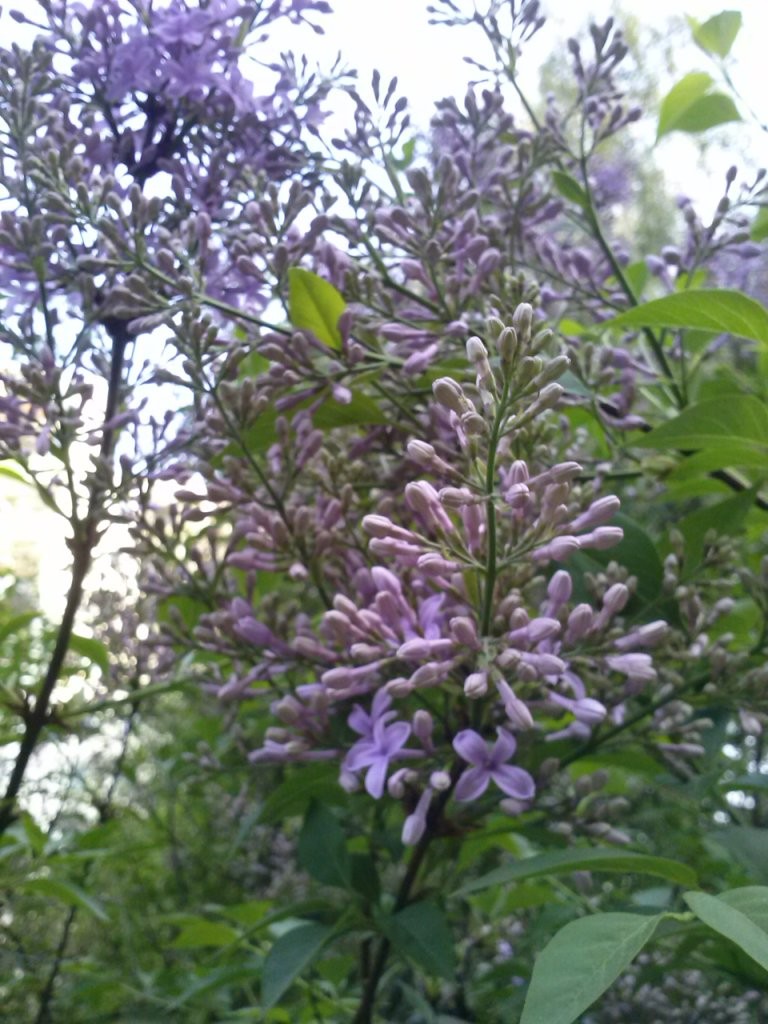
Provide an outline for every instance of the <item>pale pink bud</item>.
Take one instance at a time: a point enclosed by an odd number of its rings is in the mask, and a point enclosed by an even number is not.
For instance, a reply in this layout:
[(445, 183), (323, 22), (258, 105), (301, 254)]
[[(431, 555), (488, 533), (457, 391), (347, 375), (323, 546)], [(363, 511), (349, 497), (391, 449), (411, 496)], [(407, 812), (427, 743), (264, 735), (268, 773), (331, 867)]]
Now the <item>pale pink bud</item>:
[(474, 672), (467, 676), (464, 683), (464, 694), (470, 699), (476, 699), (486, 695), (488, 688), (488, 676), (486, 672)]
[(444, 680), (446, 672), (446, 667), (433, 662), (430, 662), (417, 669), (410, 678), (409, 682), (414, 687), (427, 687), (436, 685)]
[(451, 778), (449, 772), (442, 770), (436, 770), (430, 774), (430, 785), (437, 791), (445, 791), (451, 786)]
[(401, 840), (404, 845), (415, 845), (423, 837), (427, 824), (427, 816), (433, 793), (431, 789), (427, 787), (422, 794), (414, 812), (405, 819), (401, 836)]

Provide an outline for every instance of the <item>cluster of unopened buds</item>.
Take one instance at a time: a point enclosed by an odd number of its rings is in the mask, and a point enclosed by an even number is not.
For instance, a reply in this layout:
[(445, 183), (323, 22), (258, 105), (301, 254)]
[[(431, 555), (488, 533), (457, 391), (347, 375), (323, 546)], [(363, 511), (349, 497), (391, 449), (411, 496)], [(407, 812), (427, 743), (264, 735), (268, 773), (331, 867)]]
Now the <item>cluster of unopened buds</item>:
[[(615, 582), (605, 590), (599, 607), (573, 601), (574, 581), (567, 570), (558, 567), (546, 580), (546, 567), (586, 548), (607, 548), (621, 540), (622, 530), (608, 524), (620, 505), (615, 496), (597, 497), (579, 512), (573, 494), (581, 467), (570, 461), (535, 471), (511, 449), (526, 442), (520, 431), (559, 400), (563, 389), (553, 381), (568, 365), (564, 356), (546, 362), (537, 355), (543, 341), (532, 333), (532, 310), (524, 304), (516, 310), (512, 326), (499, 329), (495, 367), (481, 339), (471, 338), (466, 349), (476, 372), (477, 403), (450, 377), (434, 382), (434, 398), (447, 410), (454, 433), (454, 459), (423, 439), (408, 442), (408, 456), (445, 486), (424, 479), (406, 483), (401, 524), (376, 510), (362, 519), (371, 554), (381, 563), (355, 572), (348, 593), (337, 593), (316, 638), (302, 638), (301, 649), (313, 663), (317, 678), (272, 704), (281, 725), (268, 730), (263, 747), (252, 754), (252, 761), (341, 760), (341, 784), (352, 791), (363, 786), (375, 800), (387, 793), (408, 807), (402, 840), (415, 844), (424, 833), (434, 793), (449, 791), (457, 802), (475, 801), (493, 785), (502, 793), (502, 809), (513, 814), (531, 805), (536, 782), (526, 769), (511, 763), (521, 734), (539, 730), (548, 740), (573, 737), (584, 742), (607, 715), (620, 722), (625, 701), (657, 677), (648, 650), (665, 637), (666, 625), (657, 621), (626, 631), (617, 619), (631, 596), (627, 584)], [(344, 717), (354, 739), (350, 746), (328, 745), (333, 719)]]

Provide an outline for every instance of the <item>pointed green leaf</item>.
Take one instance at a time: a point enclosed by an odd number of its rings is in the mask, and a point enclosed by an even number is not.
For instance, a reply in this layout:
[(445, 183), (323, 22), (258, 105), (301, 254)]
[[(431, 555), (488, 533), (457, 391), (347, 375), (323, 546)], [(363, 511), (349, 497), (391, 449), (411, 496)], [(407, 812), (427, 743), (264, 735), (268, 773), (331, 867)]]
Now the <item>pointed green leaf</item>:
[(720, 399), (707, 399), (689, 406), (677, 416), (634, 441), (636, 446), (664, 450), (679, 448), (686, 449), (702, 449), (732, 445), (768, 451), (768, 405), (751, 395), (729, 395), (727, 403)]
[(455, 977), (456, 965), (452, 935), (443, 911), (433, 902), (423, 901), (408, 906), (390, 917), (381, 918), (379, 925), (396, 950), (407, 959), (412, 960), (430, 975), (435, 975), (451, 980)]
[(105, 675), (109, 674), (110, 663), (108, 650), (104, 643), (94, 638), (72, 634), (70, 638), (70, 649), (74, 652), (86, 658), (98, 666)]
[(349, 887), (351, 874), (349, 854), (346, 848), (346, 837), (335, 815), (323, 805), (313, 801), (308, 809), (298, 843), (298, 862), (314, 878), (323, 884), (345, 888)]
[(768, 971), (768, 933), (745, 913), (721, 899), (702, 892), (689, 892), (684, 894), (684, 900), (697, 917), (714, 930), (734, 943)]
[(650, 940), (663, 915), (646, 916), (624, 913), (606, 913), (593, 915), (570, 922), (556, 934), (536, 959), (520, 1024), (571, 1024), (608, 989)]
[(22, 889), (58, 900), (68, 906), (86, 910), (100, 921), (105, 922), (109, 920), (107, 913), (98, 901), (74, 884), (50, 878), (39, 878), (25, 881), (20, 884)]
[(768, 933), (768, 886), (745, 886), (718, 894), (718, 899), (742, 913), (764, 932)]
[(768, 235), (768, 206), (761, 206), (758, 211), (753, 221), (750, 231), (750, 235), (753, 240), (757, 242), (764, 240)]
[(697, 568), (703, 558), (705, 538), (710, 531), (714, 531), (718, 535), (735, 536), (741, 532), (745, 520), (753, 505), (756, 494), (756, 488), (750, 488), (731, 497), (699, 509), (681, 519), (677, 525), (685, 540), (684, 556), (685, 560), (686, 578)]
[(581, 184), (569, 174), (563, 171), (555, 170), (552, 174), (553, 183), (556, 189), (564, 198), (586, 210), (591, 206), (587, 194)]
[(732, 98), (722, 93), (712, 92), (693, 101), (686, 109), (680, 113), (672, 128), (667, 130), (674, 130), (695, 133), (702, 132), (722, 124), (741, 120), (741, 116)]
[(714, 84), (712, 77), (704, 72), (691, 72), (673, 86), (661, 103), (657, 135), (657, 139), (675, 129), (678, 120), (692, 104), (705, 95)]
[(505, 865), (469, 882), (455, 894), (464, 895), (491, 887), (534, 877), (550, 875), (560, 875), (582, 870), (602, 872), (636, 873), (660, 877), (681, 885), (689, 885), (696, 874), (688, 865), (666, 858), (636, 853), (614, 848), (586, 848), (555, 851), (524, 859)]
[(204, 918), (198, 918), (183, 925), (181, 931), (170, 944), (170, 948), (179, 949), (188, 949), (229, 946), (239, 941), (240, 935), (237, 930), (221, 922), (210, 921)]
[(338, 321), (346, 308), (344, 299), (335, 287), (315, 274), (302, 268), (290, 268), (289, 273), (289, 312), (291, 323), (295, 329), (311, 331), (319, 340), (335, 350), (341, 347), (341, 337), (338, 327)]
[(694, 40), (704, 52), (724, 58), (728, 55), (742, 25), (742, 16), (740, 12), (735, 10), (725, 10), (715, 15), (702, 23), (691, 17), (688, 18)]
[(762, 304), (738, 291), (726, 289), (699, 289), (676, 293), (639, 305), (606, 322), (602, 326), (693, 328), (755, 340), (768, 345), (768, 311)]
[(333, 926), (311, 923), (296, 927), (284, 934), (274, 943), (265, 960), (262, 975), (262, 998), (265, 1010), (275, 1005), (297, 977), (311, 964), (331, 937), (334, 931)]

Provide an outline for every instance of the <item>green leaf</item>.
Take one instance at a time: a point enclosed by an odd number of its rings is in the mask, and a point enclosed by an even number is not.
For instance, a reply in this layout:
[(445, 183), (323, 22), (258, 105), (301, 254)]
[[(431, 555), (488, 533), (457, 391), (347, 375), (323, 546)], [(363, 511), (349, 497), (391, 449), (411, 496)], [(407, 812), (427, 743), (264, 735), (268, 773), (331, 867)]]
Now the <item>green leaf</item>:
[(412, 904), (390, 917), (379, 919), (379, 925), (394, 947), (402, 956), (413, 961), (429, 974), (453, 980), (455, 976), (456, 964), (451, 932), (442, 910), (435, 903), (425, 901)]
[(691, 72), (673, 86), (661, 103), (657, 133), (657, 140), (672, 131), (700, 132), (719, 124), (742, 119), (732, 99), (725, 94), (710, 91), (715, 83), (710, 75), (704, 72)]
[(717, 535), (735, 536), (741, 532), (745, 520), (753, 505), (756, 494), (756, 488), (751, 488), (731, 497), (697, 510), (685, 517), (677, 525), (685, 540), (684, 556), (686, 579), (698, 566), (702, 560), (706, 535), (713, 530)]
[(315, 879), (323, 884), (345, 888), (350, 886), (350, 861), (344, 832), (335, 815), (323, 805), (313, 801), (309, 806), (298, 842), (298, 860), (300, 865)]
[(346, 793), (338, 784), (338, 768), (332, 765), (313, 764), (294, 769), (282, 783), (272, 792), (263, 805), (258, 819), (260, 823), (271, 824), (279, 822), (290, 816), (303, 814), (313, 799), (326, 803), (332, 802), (341, 803), (346, 800)]
[(30, 611), (12, 617), (4, 622), (0, 626), (0, 642), (4, 641), (10, 636), (21, 631), (31, 622), (40, 616), (40, 612)]
[(719, 894), (718, 899), (742, 913), (761, 929), (768, 933), (768, 886), (746, 886), (727, 891)]
[(275, 1005), (297, 977), (312, 963), (334, 932), (333, 926), (310, 923), (292, 929), (283, 935), (274, 943), (265, 960), (262, 975), (262, 996), (265, 1010)]
[(74, 652), (86, 658), (98, 666), (106, 676), (109, 672), (110, 665), (108, 648), (102, 642), (94, 638), (85, 637), (73, 633), (70, 638), (70, 649)]
[(301, 268), (290, 268), (288, 272), (289, 280), (289, 313), (292, 325), (297, 329), (310, 331), (322, 342), (334, 349), (340, 348), (342, 339), (338, 329), (338, 320), (347, 308), (343, 298), (333, 285), (311, 272)]
[(718, 333), (729, 333), (735, 336), (755, 340), (768, 345), (768, 311), (762, 304), (738, 291), (726, 289), (698, 289), (673, 294), (641, 304), (605, 322), (602, 326), (689, 328), (706, 330)]
[(650, 940), (663, 915), (646, 916), (624, 913), (606, 913), (593, 915), (570, 922), (555, 935), (536, 959), (520, 1024), (571, 1024), (608, 989)]
[(634, 441), (636, 447), (646, 447), (660, 450), (679, 449), (701, 449), (734, 445), (742, 447), (751, 447), (758, 451), (765, 449), (768, 455), (768, 405), (751, 395), (729, 395), (727, 403), (720, 399), (706, 399), (689, 406), (677, 416)]
[(60, 901), (68, 906), (83, 909), (102, 922), (108, 922), (109, 918), (106, 912), (99, 902), (77, 886), (70, 883), (50, 878), (39, 878), (23, 881), (20, 887), (26, 891), (52, 898)]
[(584, 566), (584, 571), (593, 571), (595, 565), (605, 566), (614, 561), (628, 569), (637, 579), (637, 596), (646, 605), (657, 599), (663, 580), (663, 565), (653, 541), (637, 522), (622, 513), (617, 513), (610, 523), (620, 527), (624, 530), (623, 539), (616, 545), (604, 551), (592, 550), (577, 553), (572, 564), (577, 567)]
[(757, 242), (764, 240), (768, 235), (768, 206), (761, 206), (758, 211), (752, 223), (750, 231), (750, 237)]
[(170, 944), (170, 948), (179, 949), (188, 949), (229, 946), (239, 941), (240, 935), (237, 930), (221, 922), (210, 921), (204, 918), (200, 918), (190, 921), (183, 926), (180, 932)]
[(490, 887), (539, 876), (567, 874), (578, 870), (643, 874), (664, 878), (677, 884), (688, 885), (695, 884), (696, 873), (690, 866), (670, 859), (611, 848), (586, 848), (554, 851), (507, 864), (467, 883), (454, 895), (464, 895)]
[(734, 943), (768, 971), (768, 933), (745, 913), (721, 899), (702, 892), (686, 892), (683, 897), (690, 909), (708, 926)]
[(743, 120), (732, 98), (725, 94), (717, 92), (713, 92), (701, 97), (693, 102), (678, 118), (674, 126), (674, 130), (696, 133), (705, 131), (718, 125)]
[(694, 41), (706, 53), (724, 58), (728, 55), (742, 25), (742, 16), (739, 11), (731, 10), (726, 10), (715, 15), (702, 23), (691, 17), (687, 19), (691, 28)]
[(768, 830), (748, 826), (726, 825), (707, 834), (707, 839), (721, 848), (747, 872), (754, 880), (768, 884)]
[(553, 183), (557, 191), (565, 198), (586, 210), (590, 208), (590, 204), (589, 197), (580, 183), (568, 173), (557, 170), (553, 170), (552, 175)]

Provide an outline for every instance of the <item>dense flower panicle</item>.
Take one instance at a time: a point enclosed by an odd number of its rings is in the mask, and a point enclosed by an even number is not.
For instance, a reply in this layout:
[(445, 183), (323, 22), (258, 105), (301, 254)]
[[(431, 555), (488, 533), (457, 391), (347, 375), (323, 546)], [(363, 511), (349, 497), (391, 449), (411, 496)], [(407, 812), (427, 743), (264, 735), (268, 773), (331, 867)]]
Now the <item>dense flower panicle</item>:
[[(361, 519), (373, 565), (353, 567), (314, 632), (304, 628), (294, 641), (271, 642), (268, 630), (238, 604), (234, 632), (242, 639), (271, 648), (283, 666), (287, 648), (314, 665), (313, 700), (320, 699), (321, 713), (308, 714), (303, 700), (285, 698), (274, 706), (286, 731), (255, 755), (260, 760), (336, 757), (325, 731), (340, 715), (355, 736), (341, 760), (341, 779), (346, 789), (362, 785), (373, 798), (407, 799), (412, 807), (402, 833), (407, 843), (423, 835), (434, 794), (445, 784), (460, 804), (483, 798), (491, 781), (518, 810), (528, 805), (535, 795), (535, 780), (522, 768), (508, 763), (518, 750), (515, 735), (586, 739), (608, 714), (619, 720), (625, 700), (656, 677), (647, 648), (661, 637), (660, 623), (625, 633), (617, 623), (631, 593), (622, 582), (606, 587), (599, 607), (573, 601), (574, 583), (567, 569), (557, 568), (536, 605), (524, 593), (551, 561), (564, 561), (575, 551), (616, 545), (623, 533), (609, 522), (620, 506), (616, 497), (591, 495), (586, 504), (579, 481), (581, 466), (573, 460), (545, 466), (519, 456), (527, 425), (546, 416), (561, 392), (546, 400), (552, 379), (568, 362), (530, 357), (528, 349), (543, 344), (534, 332), (530, 307), (522, 306), (499, 340), (501, 362), (494, 361), (480, 339), (472, 339), (466, 349), (477, 379), (475, 394), (451, 378), (438, 378), (433, 387), (435, 406), (447, 410), (453, 445), (445, 433), (440, 456), (431, 441), (413, 437), (406, 446), (411, 463), (437, 478), (403, 482), (398, 516), (389, 497)], [(264, 550), (273, 559), (287, 537), (275, 513), (257, 512), (263, 526), (239, 528), (246, 543), (229, 556), (232, 564), (259, 570), (251, 544), (265, 527)], [(491, 615), (483, 614), (476, 594), (494, 578)], [(490, 492), (482, 464), (491, 443), (497, 468)], [(431, 712), (435, 693), (447, 709), (440, 717)]]

